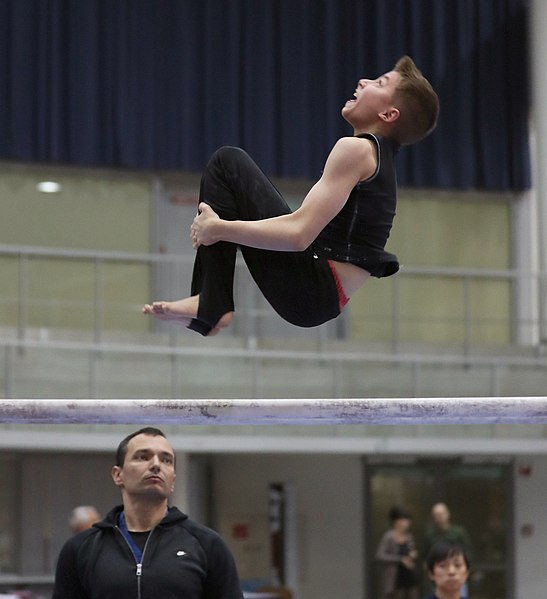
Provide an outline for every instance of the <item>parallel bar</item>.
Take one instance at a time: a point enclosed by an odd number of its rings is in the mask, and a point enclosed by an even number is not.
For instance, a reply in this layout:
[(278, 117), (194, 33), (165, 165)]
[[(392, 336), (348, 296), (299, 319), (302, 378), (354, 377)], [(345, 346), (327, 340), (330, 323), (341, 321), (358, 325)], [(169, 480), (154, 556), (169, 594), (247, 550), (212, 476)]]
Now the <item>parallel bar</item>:
[(323, 425), (346, 424), (432, 424), (547, 423), (547, 397), (468, 398), (438, 398), (416, 399), (399, 398), (381, 399), (343, 399), (209, 400), (0, 400), (0, 423), (85, 423), (108, 424), (161, 423), (198, 425)]

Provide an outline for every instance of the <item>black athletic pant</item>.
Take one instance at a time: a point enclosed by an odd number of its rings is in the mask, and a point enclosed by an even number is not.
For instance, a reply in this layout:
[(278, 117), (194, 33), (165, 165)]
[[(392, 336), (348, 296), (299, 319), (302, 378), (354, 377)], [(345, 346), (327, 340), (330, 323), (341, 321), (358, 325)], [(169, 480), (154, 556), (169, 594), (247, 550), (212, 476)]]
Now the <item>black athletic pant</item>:
[[(200, 246), (197, 251), (194, 267), (191, 289), (191, 295), (199, 294), (199, 305), (197, 317), (188, 327), (206, 336), (226, 312), (234, 311), (233, 288), (236, 254), (239, 247), (252, 277), (269, 303), (280, 316), (292, 324), (303, 327), (317, 326), (339, 315), (340, 311), (336, 283), (326, 258), (318, 257), (311, 248), (301, 252), (286, 252), (262, 250), (222, 241), (210, 246)], [(210, 205), (221, 218), (227, 220), (258, 220), (290, 213), (290, 208), (277, 190), (246, 152), (235, 147), (222, 147), (213, 154), (202, 176), (200, 191), (200, 200)]]

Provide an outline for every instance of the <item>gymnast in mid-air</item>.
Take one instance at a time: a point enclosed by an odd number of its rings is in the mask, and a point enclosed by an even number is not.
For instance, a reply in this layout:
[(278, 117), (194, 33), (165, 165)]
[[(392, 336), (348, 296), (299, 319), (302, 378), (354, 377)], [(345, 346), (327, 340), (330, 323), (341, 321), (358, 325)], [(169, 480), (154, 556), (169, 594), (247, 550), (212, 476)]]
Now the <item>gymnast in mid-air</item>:
[(347, 101), (340, 113), (353, 128), (354, 136), (342, 137), (336, 142), (327, 158), (321, 177), (308, 192), (298, 209), (292, 211), (276, 188), (245, 151), (234, 147), (222, 147), (213, 154), (202, 176), (197, 214), (191, 225), (192, 244), (196, 252), (190, 296), (176, 301), (156, 301), (143, 307), (143, 313), (180, 324), (205, 336), (214, 335), (231, 323), (235, 309), (233, 294), (236, 254), (239, 247), (251, 275), (266, 299), (280, 316), (291, 324), (302, 327), (318, 326), (338, 316), (353, 294), (371, 275), (378, 278), (392, 275), (399, 270), (398, 257), (384, 250), (395, 214), (397, 189), (395, 160), (399, 147), (420, 141), (433, 130), (437, 121), (439, 105), (437, 94), (409, 56), (403, 56), (390, 71), (374, 79), (359, 79), (352, 98)]

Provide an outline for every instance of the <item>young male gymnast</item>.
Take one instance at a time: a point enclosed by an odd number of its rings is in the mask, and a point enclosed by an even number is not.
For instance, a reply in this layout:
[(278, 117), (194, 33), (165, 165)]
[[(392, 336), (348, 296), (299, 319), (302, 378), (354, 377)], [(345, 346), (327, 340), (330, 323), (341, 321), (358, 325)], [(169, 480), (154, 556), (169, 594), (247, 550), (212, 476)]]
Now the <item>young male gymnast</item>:
[(396, 181), (395, 158), (400, 146), (417, 142), (430, 133), (436, 125), (439, 107), (437, 94), (409, 56), (403, 56), (392, 70), (375, 79), (360, 79), (352, 97), (341, 109), (342, 117), (353, 127), (354, 135), (339, 139), (329, 154), (321, 177), (308, 193), (299, 208), (293, 211), (267, 177), (242, 149), (225, 146), (213, 154), (202, 176), (198, 212), (191, 226), (192, 242), (196, 252), (190, 297), (175, 301), (156, 301), (143, 307), (143, 313), (181, 324), (204, 335), (214, 335), (231, 323), (234, 315), (233, 285), (236, 253), (239, 247), (250, 272), (262, 293), (277, 313), (288, 322), (301, 327), (313, 327), (337, 317), (353, 293), (362, 286), (370, 275), (380, 278), (394, 274), (399, 268), (397, 257), (384, 250), (391, 228), (396, 206)]

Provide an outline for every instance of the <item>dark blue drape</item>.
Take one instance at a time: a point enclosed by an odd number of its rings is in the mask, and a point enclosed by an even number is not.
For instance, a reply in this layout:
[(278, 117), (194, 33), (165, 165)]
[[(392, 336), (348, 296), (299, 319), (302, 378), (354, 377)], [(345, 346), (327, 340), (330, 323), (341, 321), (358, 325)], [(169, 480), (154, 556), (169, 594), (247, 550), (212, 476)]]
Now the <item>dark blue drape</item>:
[(339, 113), (361, 76), (375, 76), (391, 68), (401, 54), (409, 53), (440, 93), (441, 115), (437, 131), (427, 140), (399, 154), (399, 183), (413, 186), (520, 190), (530, 185), (527, 120), (528, 98), (526, 0), (205, 0), (0, 0), (0, 159), (133, 168), (201, 170), (212, 151), (222, 144), (240, 145), (249, 151), (268, 174), (275, 176), (316, 178), (335, 139), (352, 132)]

